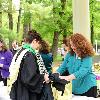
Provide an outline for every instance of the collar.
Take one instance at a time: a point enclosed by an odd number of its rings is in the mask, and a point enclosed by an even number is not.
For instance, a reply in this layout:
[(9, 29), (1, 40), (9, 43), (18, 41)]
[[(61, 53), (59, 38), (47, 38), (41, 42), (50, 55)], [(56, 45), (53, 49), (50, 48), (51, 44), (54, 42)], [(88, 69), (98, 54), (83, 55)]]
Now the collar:
[(30, 44), (24, 44), (22, 47), (26, 49), (27, 49), (34, 54), (35, 54), (36, 50), (35, 52), (35, 49), (32, 48)]

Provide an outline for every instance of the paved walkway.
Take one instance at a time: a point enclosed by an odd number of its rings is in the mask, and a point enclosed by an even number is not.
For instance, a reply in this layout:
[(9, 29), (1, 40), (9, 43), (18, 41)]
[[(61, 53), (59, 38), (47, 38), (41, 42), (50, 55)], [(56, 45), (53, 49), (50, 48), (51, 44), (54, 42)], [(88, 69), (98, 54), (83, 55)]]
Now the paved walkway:
[(100, 62), (100, 54), (99, 56), (95, 56), (93, 59), (93, 63), (97, 63)]

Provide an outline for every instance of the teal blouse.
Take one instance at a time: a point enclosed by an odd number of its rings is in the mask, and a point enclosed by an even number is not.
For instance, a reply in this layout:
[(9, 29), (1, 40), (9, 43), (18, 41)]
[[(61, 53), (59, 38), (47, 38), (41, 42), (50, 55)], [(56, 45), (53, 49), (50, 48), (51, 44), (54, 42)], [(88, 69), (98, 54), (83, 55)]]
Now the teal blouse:
[(43, 61), (48, 73), (52, 73), (52, 67), (53, 57), (51, 53), (46, 54), (42, 53), (40, 53), (43, 60)]
[(88, 91), (91, 87), (96, 86), (96, 77), (92, 72), (92, 57), (88, 56), (88, 57), (82, 59), (78, 57), (77, 58), (75, 54), (73, 57), (69, 52), (65, 57), (64, 61), (63, 62), (59, 68), (57, 69), (57, 73), (58, 71), (61, 75), (64, 71), (68, 70), (70, 74), (75, 74), (73, 75), (77, 78), (73, 80), (72, 81), (72, 92), (75, 94), (82, 94)]

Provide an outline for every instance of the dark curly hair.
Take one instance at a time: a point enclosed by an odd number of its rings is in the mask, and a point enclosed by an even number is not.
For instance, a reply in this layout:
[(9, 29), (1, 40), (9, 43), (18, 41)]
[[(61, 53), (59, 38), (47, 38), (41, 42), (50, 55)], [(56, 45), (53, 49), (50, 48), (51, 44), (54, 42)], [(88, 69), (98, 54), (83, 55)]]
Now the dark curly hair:
[(35, 30), (32, 30), (28, 31), (28, 33), (26, 37), (25, 38), (25, 42), (31, 43), (35, 38), (37, 42), (38, 40), (41, 44), (42, 39), (41, 35), (37, 32)]
[(72, 42), (75, 47), (79, 57), (84, 58), (88, 56), (93, 56), (94, 54), (93, 47), (91, 43), (81, 34), (77, 33), (76, 33), (72, 35), (71, 34), (70, 41)]
[(48, 54), (50, 51), (50, 47), (48, 43), (44, 40), (42, 40), (41, 45), (41, 47), (39, 51), (41, 53)]

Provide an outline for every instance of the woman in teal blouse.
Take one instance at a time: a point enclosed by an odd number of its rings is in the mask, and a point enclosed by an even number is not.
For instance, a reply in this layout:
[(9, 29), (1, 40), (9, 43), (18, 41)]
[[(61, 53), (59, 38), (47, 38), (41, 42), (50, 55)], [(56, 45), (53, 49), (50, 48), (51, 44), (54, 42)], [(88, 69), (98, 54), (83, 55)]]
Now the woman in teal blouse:
[(70, 42), (71, 48), (70, 52), (67, 53), (64, 60), (62, 64), (58, 69), (57, 72), (61, 74), (65, 71), (68, 70), (70, 75), (66, 76), (58, 76), (62, 79), (64, 79), (68, 81), (72, 81), (72, 90), (73, 94), (78, 95), (92, 97), (96, 97), (97, 92), (96, 79), (95, 75), (92, 72), (92, 57), (94, 53), (93, 50), (92, 46), (83, 35), (76, 33), (77, 34), (73, 34), (70, 38)]

